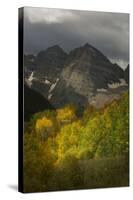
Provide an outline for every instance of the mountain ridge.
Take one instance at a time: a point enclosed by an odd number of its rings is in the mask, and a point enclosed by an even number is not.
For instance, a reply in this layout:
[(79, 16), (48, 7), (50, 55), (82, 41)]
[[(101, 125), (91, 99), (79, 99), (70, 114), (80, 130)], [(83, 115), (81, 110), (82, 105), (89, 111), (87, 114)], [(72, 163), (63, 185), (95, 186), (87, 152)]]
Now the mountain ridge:
[[(105, 91), (112, 87), (119, 87), (125, 85), (129, 82), (125, 71), (117, 64), (113, 64), (105, 55), (90, 44), (86, 43), (84, 45), (74, 49), (67, 54), (59, 45), (55, 45), (50, 47), (45, 50), (38, 53), (34, 60), (34, 70), (32, 71), (31, 69), (32, 76), (27, 79), (32, 82), (30, 84), (32, 89), (34, 89), (42, 94), (46, 98), (56, 107), (61, 106), (65, 104), (70, 103), (78, 104), (78, 106), (84, 105), (88, 102), (90, 102), (93, 96), (97, 95), (98, 91)], [(35, 72), (33, 77), (33, 71)], [(126, 79), (126, 83), (124, 82)]]

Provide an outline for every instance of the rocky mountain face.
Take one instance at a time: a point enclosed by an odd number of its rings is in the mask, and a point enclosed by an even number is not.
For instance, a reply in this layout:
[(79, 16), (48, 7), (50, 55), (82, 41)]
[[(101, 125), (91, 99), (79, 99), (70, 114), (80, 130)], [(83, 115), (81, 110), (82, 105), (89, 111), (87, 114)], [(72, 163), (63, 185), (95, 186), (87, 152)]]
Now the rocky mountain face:
[(43, 74), (44, 76), (51, 79), (51, 78), (55, 78), (55, 76), (59, 75), (59, 74), (61, 71), (63, 67), (67, 57), (67, 55), (58, 45), (54, 45), (56, 46), (51, 47), (44, 51), (41, 51), (37, 56), (35, 60), (35, 65), (37, 66), (36, 68), (36, 72)]
[(129, 63), (128, 65), (124, 72), (124, 76), (127, 83), (129, 84)]
[(25, 69), (34, 70), (35, 66), (35, 56), (33, 55), (24, 55), (24, 67)]
[[(81, 107), (87, 105), (85, 104), (94, 102), (94, 98), (100, 93), (100, 95), (108, 95), (108, 90), (113, 91), (119, 87), (123, 87), (122, 91), (129, 87), (127, 85), (128, 82), (125, 77), (127, 77), (126, 72), (116, 64), (112, 64), (107, 57), (102, 54), (99, 50), (88, 44), (85, 44), (84, 46), (77, 48), (73, 50), (68, 54), (63, 51), (58, 45), (51, 47), (46, 50), (39, 53), (34, 60), (33, 67), (26, 68), (25, 77), (25, 81), (30, 87), (39, 92), (52, 103), (55, 107), (59, 107), (69, 103), (75, 104)], [(31, 74), (28, 77), (27, 74)]]

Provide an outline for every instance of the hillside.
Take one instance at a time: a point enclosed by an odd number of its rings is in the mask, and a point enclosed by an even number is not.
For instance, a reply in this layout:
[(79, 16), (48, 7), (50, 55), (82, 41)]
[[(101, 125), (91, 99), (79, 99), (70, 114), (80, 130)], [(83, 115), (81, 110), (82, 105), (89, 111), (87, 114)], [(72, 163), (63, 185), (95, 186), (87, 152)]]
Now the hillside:
[(43, 110), (53, 110), (54, 108), (42, 95), (28, 87), (29, 86), (24, 85), (24, 120), (26, 120), (30, 119), (30, 117), (34, 114)]

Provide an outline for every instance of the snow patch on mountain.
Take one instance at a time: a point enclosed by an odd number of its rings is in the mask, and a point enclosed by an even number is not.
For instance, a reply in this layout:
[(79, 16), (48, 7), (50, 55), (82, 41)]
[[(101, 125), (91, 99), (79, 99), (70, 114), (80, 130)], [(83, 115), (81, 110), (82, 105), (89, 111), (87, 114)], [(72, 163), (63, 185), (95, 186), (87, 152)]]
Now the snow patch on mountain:
[(45, 84), (50, 85), (52, 83), (50, 81), (46, 79), (44, 82)]
[(110, 84), (108, 84), (108, 86), (110, 89), (114, 89), (119, 87), (122, 86), (127, 86), (128, 85), (124, 79), (118, 79), (120, 80), (119, 84), (118, 82)]
[(49, 94), (48, 96), (48, 100), (50, 100), (53, 94)]
[(107, 92), (107, 89), (103, 88), (97, 88), (97, 92)]
[(34, 78), (34, 72), (32, 71), (29, 77), (30, 78), (25, 79), (26, 82), (29, 87), (33, 86), (32, 85), (32, 82)]
[(57, 78), (55, 83), (52, 84), (49, 90), (49, 93), (51, 93), (55, 88), (59, 80), (59, 78)]

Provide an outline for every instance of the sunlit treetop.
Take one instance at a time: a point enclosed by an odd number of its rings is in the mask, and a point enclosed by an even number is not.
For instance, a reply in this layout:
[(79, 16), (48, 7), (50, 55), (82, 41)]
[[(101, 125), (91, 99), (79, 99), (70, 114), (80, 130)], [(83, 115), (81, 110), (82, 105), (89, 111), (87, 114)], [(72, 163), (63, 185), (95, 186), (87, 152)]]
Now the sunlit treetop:
[(49, 119), (46, 117), (41, 118), (43, 119), (38, 119), (36, 123), (36, 127), (37, 131), (39, 129), (41, 129), (45, 127), (49, 128), (53, 126), (53, 122)]
[(63, 108), (58, 109), (57, 112), (57, 120), (59, 121), (63, 121), (61, 122), (65, 121), (63, 122), (67, 121), (71, 121), (75, 119), (76, 119), (75, 108), (75, 107), (71, 105), (67, 105), (69, 106), (66, 106)]

